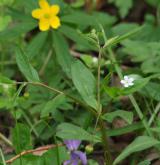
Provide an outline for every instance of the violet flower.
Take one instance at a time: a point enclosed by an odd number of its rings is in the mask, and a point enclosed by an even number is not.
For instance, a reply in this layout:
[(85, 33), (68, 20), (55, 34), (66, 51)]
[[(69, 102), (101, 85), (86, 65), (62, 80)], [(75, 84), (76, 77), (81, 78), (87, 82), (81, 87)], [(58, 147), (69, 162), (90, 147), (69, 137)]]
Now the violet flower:
[(64, 142), (67, 148), (70, 152), (70, 160), (66, 160), (63, 164), (64, 165), (78, 165), (80, 161), (82, 164), (83, 165), (87, 165), (87, 161), (86, 154), (80, 151), (78, 151), (78, 148), (81, 142), (80, 140), (65, 140)]

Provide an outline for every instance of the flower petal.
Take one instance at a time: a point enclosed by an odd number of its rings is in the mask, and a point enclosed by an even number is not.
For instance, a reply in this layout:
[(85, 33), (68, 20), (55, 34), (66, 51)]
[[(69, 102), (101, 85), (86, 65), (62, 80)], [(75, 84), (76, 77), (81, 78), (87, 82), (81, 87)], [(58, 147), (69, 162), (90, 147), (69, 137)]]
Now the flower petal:
[(71, 164), (71, 160), (67, 160), (62, 164), (65, 165), (70, 165)]
[(74, 155), (75, 154), (78, 156), (82, 163), (82, 165), (87, 165), (87, 159), (86, 154), (80, 151), (74, 151)]
[(57, 5), (52, 5), (50, 9), (51, 14), (56, 15), (59, 13), (60, 9), (61, 8)]
[(77, 150), (81, 142), (80, 140), (65, 140), (64, 142), (68, 149), (68, 150), (73, 151), (73, 150)]
[(42, 17), (43, 13), (42, 9), (36, 9), (32, 11), (32, 16), (33, 18), (40, 19)]
[(121, 80), (120, 82), (121, 84), (125, 84), (127, 82), (125, 80)]
[(39, 6), (43, 9), (48, 9), (50, 7), (48, 2), (45, 0), (39, 0)]
[(128, 76), (124, 76), (124, 80), (128, 80), (130, 78)]
[(60, 27), (61, 23), (60, 25), (60, 21), (59, 17), (55, 16), (54, 17), (50, 19), (50, 24), (53, 29), (58, 29), (56, 28)]
[(49, 20), (42, 18), (41, 17), (39, 24), (39, 28), (41, 31), (45, 31), (49, 30), (50, 26)]

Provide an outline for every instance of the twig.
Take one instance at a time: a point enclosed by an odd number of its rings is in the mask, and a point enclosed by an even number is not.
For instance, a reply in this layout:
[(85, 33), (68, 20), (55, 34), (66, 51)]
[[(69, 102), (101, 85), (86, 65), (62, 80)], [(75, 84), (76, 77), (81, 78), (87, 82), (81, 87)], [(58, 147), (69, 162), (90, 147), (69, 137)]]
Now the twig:
[(12, 158), (6, 161), (7, 164), (13, 163), (14, 161), (22, 156), (26, 155), (27, 154), (39, 152), (44, 151), (48, 151), (50, 149), (62, 146), (65, 144), (60, 144), (56, 145), (52, 144), (52, 145), (43, 146), (36, 149), (24, 151)]

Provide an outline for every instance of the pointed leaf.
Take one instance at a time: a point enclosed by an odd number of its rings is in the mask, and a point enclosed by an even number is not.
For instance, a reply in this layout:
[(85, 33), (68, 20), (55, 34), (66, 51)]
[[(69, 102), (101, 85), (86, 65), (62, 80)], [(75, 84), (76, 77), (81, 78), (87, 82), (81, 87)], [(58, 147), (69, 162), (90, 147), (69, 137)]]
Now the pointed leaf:
[(62, 68), (62, 70), (66, 73), (69, 78), (70, 76), (70, 74), (71, 64), (73, 60), (73, 58), (70, 53), (69, 51), (69, 47), (68, 44), (63, 36), (59, 33), (54, 31), (53, 34), (54, 48), (56, 53), (56, 57), (59, 64)]
[(29, 62), (29, 61), (25, 53), (19, 48), (17, 48), (16, 51), (16, 58), (17, 64), (20, 70), (24, 75), (28, 81), (39, 81), (39, 77), (37, 72), (32, 66)]
[(72, 64), (71, 71), (72, 79), (74, 84), (78, 91), (79, 92), (86, 103), (96, 109), (97, 107), (97, 102), (95, 98), (96, 98), (95, 93), (96, 85), (96, 81), (93, 75), (87, 67), (81, 62), (77, 60)]
[(122, 152), (115, 160), (113, 164), (114, 165), (118, 164), (121, 161), (133, 153), (145, 150), (146, 149), (147, 149), (156, 145), (159, 145), (160, 143), (159, 141), (153, 138), (146, 136), (140, 136), (138, 137), (129, 145), (125, 148)]

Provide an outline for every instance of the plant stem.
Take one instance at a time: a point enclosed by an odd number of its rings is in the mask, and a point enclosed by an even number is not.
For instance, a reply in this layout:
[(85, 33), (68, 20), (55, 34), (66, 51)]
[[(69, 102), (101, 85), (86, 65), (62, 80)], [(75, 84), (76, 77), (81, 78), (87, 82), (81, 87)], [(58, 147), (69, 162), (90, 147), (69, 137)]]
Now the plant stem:
[(101, 82), (100, 84), (101, 78), (101, 63), (102, 51), (100, 47), (99, 51), (98, 60), (98, 68), (97, 83), (97, 104), (98, 104), (97, 108), (98, 116), (96, 120), (96, 122), (95, 129), (96, 129), (98, 122), (101, 129), (102, 140), (104, 147), (104, 152), (105, 164), (108, 165), (112, 165), (112, 160), (111, 155), (109, 150), (108, 139), (106, 132), (106, 130), (103, 120), (101, 118), (102, 111), (101, 104), (101, 98), (100, 94), (101, 90), (100, 91), (101, 87)]
[(1, 147), (0, 150), (0, 154), (2, 159), (3, 165), (6, 165), (6, 163)]
[[(153, 137), (152, 132), (150, 130), (149, 125), (145, 119), (143, 114), (135, 99), (133, 95), (129, 95), (129, 98), (137, 113), (139, 117), (142, 122), (142, 123), (144, 126), (149, 136)], [(115, 67), (115, 69), (120, 79), (123, 79), (123, 75), (121, 69), (118, 64), (114, 54), (111, 48), (108, 48), (108, 52), (109, 52), (110, 59)]]
[(44, 63), (41, 68), (39, 72), (39, 75), (43, 75), (47, 66), (48, 62), (49, 62), (52, 55), (52, 50), (50, 50), (44, 62)]
[(99, 124), (101, 130), (102, 140), (104, 147), (104, 151), (105, 165), (112, 165), (112, 158), (109, 148), (108, 140), (106, 132), (106, 129), (103, 121), (100, 117)]
[(0, 139), (2, 140), (8, 145), (12, 147), (13, 147), (13, 146), (12, 142), (5, 137), (1, 132), (0, 134)]
[(156, 116), (160, 110), (160, 101), (155, 108), (155, 109), (149, 121), (149, 125), (150, 127), (153, 122)]

